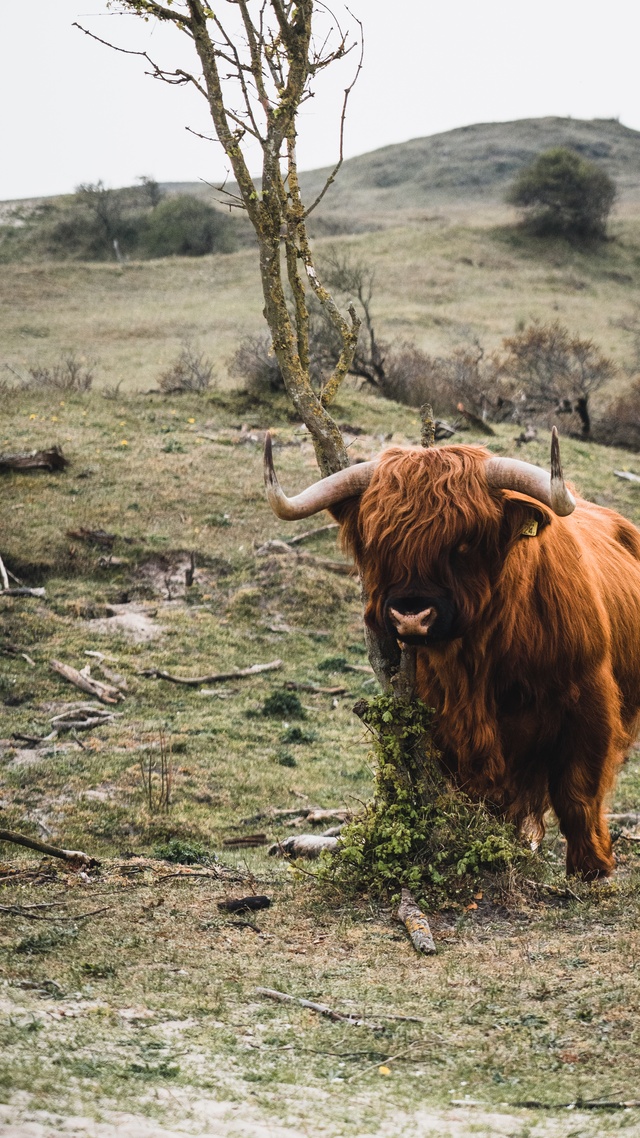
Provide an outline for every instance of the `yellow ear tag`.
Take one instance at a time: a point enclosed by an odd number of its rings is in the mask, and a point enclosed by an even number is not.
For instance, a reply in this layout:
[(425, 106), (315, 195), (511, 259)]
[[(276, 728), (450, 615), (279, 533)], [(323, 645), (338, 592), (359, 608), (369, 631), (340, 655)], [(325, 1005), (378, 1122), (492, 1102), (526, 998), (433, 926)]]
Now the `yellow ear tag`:
[(521, 531), (521, 536), (527, 536), (532, 537), (537, 536), (539, 523), (536, 519), (532, 518), (524, 525)]

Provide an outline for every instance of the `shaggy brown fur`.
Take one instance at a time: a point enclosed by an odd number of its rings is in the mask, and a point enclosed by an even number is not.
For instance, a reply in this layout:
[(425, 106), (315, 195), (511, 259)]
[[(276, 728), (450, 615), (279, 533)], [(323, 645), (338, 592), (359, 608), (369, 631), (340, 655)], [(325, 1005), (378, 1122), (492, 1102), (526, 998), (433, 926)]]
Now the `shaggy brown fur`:
[[(447, 768), (466, 791), (494, 803), (517, 823), (541, 834), (545, 811), (552, 805), (568, 843), (567, 869), (590, 878), (611, 873), (614, 861), (602, 804), (635, 733), (640, 707), (640, 533), (620, 515), (580, 499), (572, 516), (561, 518), (525, 495), (489, 489), (484, 472), (486, 449), (455, 446), (435, 449), (389, 449), (382, 455), (369, 487), (360, 498), (335, 509), (345, 542), (358, 562), (368, 600), (365, 619), (374, 630), (383, 630), (385, 599), (392, 593), (435, 590), (454, 599), (459, 622), (455, 638), (418, 648), (418, 692), (437, 712), (437, 739)], [(537, 536), (523, 536), (523, 527), (534, 517), (539, 523)]]

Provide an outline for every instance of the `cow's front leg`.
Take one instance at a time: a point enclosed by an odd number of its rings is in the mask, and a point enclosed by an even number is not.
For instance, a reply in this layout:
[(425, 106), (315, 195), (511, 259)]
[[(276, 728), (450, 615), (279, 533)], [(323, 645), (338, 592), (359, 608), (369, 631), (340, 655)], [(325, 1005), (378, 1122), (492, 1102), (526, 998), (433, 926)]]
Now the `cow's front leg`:
[(581, 685), (579, 702), (566, 717), (559, 737), (554, 746), (549, 769), (549, 795), (563, 834), (567, 841), (567, 873), (580, 875), (587, 881), (610, 875), (615, 867), (610, 834), (604, 814), (604, 804), (621, 760), (621, 735), (618, 688), (612, 678), (602, 674), (592, 683)]

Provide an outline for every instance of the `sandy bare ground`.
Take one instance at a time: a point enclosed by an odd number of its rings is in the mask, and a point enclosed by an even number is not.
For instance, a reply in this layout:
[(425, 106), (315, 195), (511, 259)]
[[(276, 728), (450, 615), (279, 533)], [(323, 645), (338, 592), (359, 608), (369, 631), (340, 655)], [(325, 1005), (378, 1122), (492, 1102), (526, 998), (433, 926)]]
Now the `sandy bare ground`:
[[(396, 1112), (382, 1120), (380, 1129), (354, 1130), (351, 1124), (323, 1122), (323, 1110), (310, 1109), (308, 1121), (287, 1125), (265, 1117), (252, 1104), (199, 1099), (188, 1103), (185, 1097), (186, 1117), (165, 1126), (146, 1115), (117, 1111), (103, 1111), (95, 1118), (80, 1114), (67, 1116), (40, 1110), (30, 1110), (17, 1099), (10, 1104), (0, 1106), (0, 1134), (6, 1138), (197, 1138), (305, 1138), (312, 1135), (324, 1138), (336, 1138), (355, 1133), (360, 1138), (485, 1138), (590, 1138), (622, 1130), (626, 1138), (640, 1137), (640, 1123), (631, 1120), (631, 1112), (603, 1116), (600, 1112), (565, 1110), (562, 1116), (533, 1120), (530, 1111), (503, 1113), (486, 1111), (479, 1107), (457, 1107), (447, 1110), (422, 1110), (415, 1113)], [(369, 1109), (375, 1109), (375, 1102), (369, 1101)]]

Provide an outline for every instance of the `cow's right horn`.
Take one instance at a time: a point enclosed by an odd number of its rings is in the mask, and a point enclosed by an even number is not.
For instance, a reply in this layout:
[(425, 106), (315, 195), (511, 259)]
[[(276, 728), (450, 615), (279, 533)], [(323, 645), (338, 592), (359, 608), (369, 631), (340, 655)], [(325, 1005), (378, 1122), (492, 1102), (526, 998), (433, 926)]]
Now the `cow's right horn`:
[(375, 461), (370, 461), (356, 464), (326, 477), (315, 483), (294, 497), (288, 498), (282, 490), (278, 481), (273, 462), (271, 433), (267, 432), (265, 440), (264, 457), (264, 475), (267, 498), (275, 516), (288, 521), (306, 518), (319, 512), (348, 498), (359, 496), (368, 486), (375, 468)]

